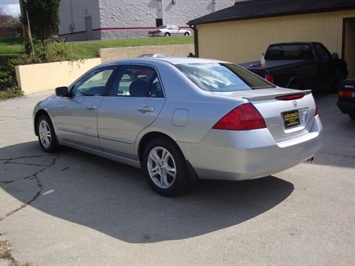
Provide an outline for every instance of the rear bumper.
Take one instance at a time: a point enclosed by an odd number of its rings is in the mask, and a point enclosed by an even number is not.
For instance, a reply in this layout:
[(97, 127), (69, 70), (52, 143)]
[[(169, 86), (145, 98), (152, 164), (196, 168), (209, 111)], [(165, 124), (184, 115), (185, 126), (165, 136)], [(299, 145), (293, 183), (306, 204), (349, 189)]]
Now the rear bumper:
[(269, 129), (256, 130), (243, 132), (233, 131), (211, 130), (202, 141), (196, 144), (180, 144), (187, 160), (190, 162), (200, 179), (240, 180), (244, 180), (258, 178), (270, 175), (287, 169), (312, 158), (321, 148), (321, 136), (322, 126), (318, 117), (316, 117), (311, 133), (279, 143), (275, 143), (268, 130)]

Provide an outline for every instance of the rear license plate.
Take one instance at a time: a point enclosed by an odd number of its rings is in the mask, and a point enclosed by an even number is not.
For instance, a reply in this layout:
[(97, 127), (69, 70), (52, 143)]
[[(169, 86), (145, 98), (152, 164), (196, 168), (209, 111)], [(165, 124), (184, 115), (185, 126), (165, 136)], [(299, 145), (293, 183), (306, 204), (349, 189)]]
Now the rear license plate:
[(298, 110), (293, 111), (285, 112), (284, 111), (283, 116), (285, 126), (285, 128), (288, 128), (299, 125), (300, 123)]

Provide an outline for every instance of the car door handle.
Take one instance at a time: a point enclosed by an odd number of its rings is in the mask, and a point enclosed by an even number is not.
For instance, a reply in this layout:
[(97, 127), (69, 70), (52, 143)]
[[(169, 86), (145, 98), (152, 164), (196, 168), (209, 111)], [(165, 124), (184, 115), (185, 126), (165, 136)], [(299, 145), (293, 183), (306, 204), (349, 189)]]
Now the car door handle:
[(96, 110), (97, 108), (95, 105), (91, 104), (87, 106), (86, 109), (91, 110)]
[(149, 112), (153, 112), (155, 110), (151, 107), (148, 107), (148, 105), (143, 105), (136, 110), (143, 113)]

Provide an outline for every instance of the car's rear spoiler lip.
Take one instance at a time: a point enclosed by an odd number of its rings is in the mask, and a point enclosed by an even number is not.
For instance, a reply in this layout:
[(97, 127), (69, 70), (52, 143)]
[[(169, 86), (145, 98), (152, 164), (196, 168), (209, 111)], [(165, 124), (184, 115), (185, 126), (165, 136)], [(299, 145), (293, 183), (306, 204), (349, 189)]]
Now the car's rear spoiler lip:
[(312, 90), (306, 90), (294, 91), (287, 92), (282, 91), (284, 92), (270, 94), (266, 95), (254, 96), (245, 96), (241, 98), (248, 100), (249, 101), (254, 101), (271, 100), (276, 98), (276, 97), (292, 95), (298, 94), (302, 94), (306, 95), (312, 93)]

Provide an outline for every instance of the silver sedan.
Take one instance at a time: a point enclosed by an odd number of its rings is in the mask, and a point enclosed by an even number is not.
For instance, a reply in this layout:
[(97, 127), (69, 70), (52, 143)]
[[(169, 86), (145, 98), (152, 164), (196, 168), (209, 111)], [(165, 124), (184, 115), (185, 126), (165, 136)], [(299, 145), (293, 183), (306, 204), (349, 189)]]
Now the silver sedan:
[(79, 78), (68, 87), (60, 87), (56, 89), (56, 94), (40, 102), (35, 106), (33, 114), (34, 129), (42, 149), (46, 152), (57, 152), (62, 144), (143, 169), (149, 184), (159, 194), (169, 196), (180, 194), (190, 188), (193, 183), (199, 179), (242, 180), (264, 177), (289, 168), (311, 158), (320, 150), (322, 126), (311, 91), (307, 90), (302, 91), (277, 87), (242, 68), (231, 63), (214, 60), (195, 58), (137, 58), (110, 62), (97, 66)]

